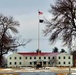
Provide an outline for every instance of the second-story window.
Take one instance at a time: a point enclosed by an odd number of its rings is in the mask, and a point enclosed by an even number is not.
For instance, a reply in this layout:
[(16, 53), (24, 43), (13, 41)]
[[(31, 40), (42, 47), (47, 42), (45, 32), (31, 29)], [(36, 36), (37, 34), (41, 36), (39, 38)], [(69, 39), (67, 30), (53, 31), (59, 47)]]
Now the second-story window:
[(38, 58), (41, 59), (41, 57)]
[(65, 59), (65, 56), (62, 58)]
[(32, 59), (32, 57), (29, 58)]
[(16, 59), (16, 57), (13, 58)]
[(27, 59), (27, 57), (24, 58)]
[(33, 58), (36, 59), (36, 57)]
[(56, 57), (51, 58), (54, 59)]
[(50, 59), (50, 57), (47, 58)]
[(67, 58), (70, 59), (70, 56)]
[(61, 59), (60, 56), (57, 58)]
[(21, 57), (18, 58), (21, 59)]
[(46, 59), (46, 57), (43, 58)]
[(13, 59), (11, 57), (8, 59)]

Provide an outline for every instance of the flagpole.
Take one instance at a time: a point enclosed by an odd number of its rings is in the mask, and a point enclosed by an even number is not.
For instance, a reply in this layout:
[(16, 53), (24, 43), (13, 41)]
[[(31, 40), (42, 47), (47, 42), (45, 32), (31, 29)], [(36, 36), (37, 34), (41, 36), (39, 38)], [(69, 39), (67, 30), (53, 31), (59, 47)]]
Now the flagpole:
[(38, 11), (38, 51), (40, 48), (40, 30), (39, 19), (39, 9)]
[[(44, 22), (42, 21), (44, 20), (39, 20), (40, 17), (39, 16), (43, 14), (43, 12), (41, 12), (38, 10), (38, 52), (40, 49), (40, 23)], [(39, 56), (39, 51), (38, 54)]]

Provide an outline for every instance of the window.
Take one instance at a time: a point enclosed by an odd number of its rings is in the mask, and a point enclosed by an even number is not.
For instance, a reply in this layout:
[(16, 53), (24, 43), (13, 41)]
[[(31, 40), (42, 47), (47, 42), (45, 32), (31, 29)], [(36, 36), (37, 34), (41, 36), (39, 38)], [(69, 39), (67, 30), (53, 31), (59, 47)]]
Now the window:
[(11, 57), (8, 59), (13, 59)]
[(46, 64), (46, 62), (44, 62), (42, 63)]
[(46, 57), (43, 58), (46, 59)]
[(65, 59), (65, 56), (62, 58)]
[(32, 57), (29, 58), (32, 59)]
[(57, 63), (61, 64), (61, 62), (59, 62)]
[(16, 59), (16, 57), (13, 58)]
[(27, 59), (27, 57), (24, 58)]
[(9, 64), (11, 65), (13, 63), (10, 62)]
[(50, 59), (50, 57), (47, 58)]
[(60, 60), (60, 55), (59, 58)]
[(33, 58), (36, 59), (36, 57)]
[(51, 58), (54, 59), (54, 58), (55, 57)]
[(15, 65), (18, 63), (14, 62)]
[(41, 57), (38, 58), (41, 59)]
[(50, 64), (50, 62), (47, 63)]
[(32, 62), (30, 62), (30, 65), (32, 65)]
[(67, 58), (70, 59), (70, 56)]
[(65, 64), (65, 62), (62, 63)]
[(67, 63), (70, 64), (70, 62)]
[(19, 62), (20, 65), (23, 63)]
[(21, 59), (21, 57), (18, 58)]
[(34, 64), (35, 66), (37, 62), (34, 62)]

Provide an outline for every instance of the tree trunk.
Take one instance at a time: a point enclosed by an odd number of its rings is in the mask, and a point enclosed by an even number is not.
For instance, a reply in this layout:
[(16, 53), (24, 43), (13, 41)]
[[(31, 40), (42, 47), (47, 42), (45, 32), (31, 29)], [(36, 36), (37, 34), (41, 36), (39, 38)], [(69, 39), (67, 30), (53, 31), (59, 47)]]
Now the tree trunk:
[(2, 55), (0, 55), (0, 67), (3, 67), (3, 62), (4, 64), (3, 60), (4, 60)]

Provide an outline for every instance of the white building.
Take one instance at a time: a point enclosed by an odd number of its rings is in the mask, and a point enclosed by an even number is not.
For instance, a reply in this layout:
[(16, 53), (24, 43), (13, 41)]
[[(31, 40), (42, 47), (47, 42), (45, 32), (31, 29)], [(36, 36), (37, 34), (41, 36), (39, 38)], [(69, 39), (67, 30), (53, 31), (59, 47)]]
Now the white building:
[(10, 55), (7, 57), (7, 66), (10, 67), (15, 67), (18, 66), (16, 67), (20, 66), (24, 66), (25, 61), (24, 60), (24, 56), (21, 55), (17, 53), (14, 53)]
[(61, 53), (57, 55), (57, 66), (73, 66), (73, 56), (69, 54), (65, 53)]
[(39, 63), (42, 65), (40, 66), (53, 66), (53, 62), (55, 65), (56, 66), (70, 66), (68, 65), (72, 66), (73, 65), (72, 60), (72, 55), (69, 55), (65, 53), (58, 53), (44, 52), (26, 52), (22, 53), (14, 53), (8, 56), (7, 61), (7, 62), (8, 67), (15, 67), (26, 66), (30, 66), (34, 67), (35, 66)]

